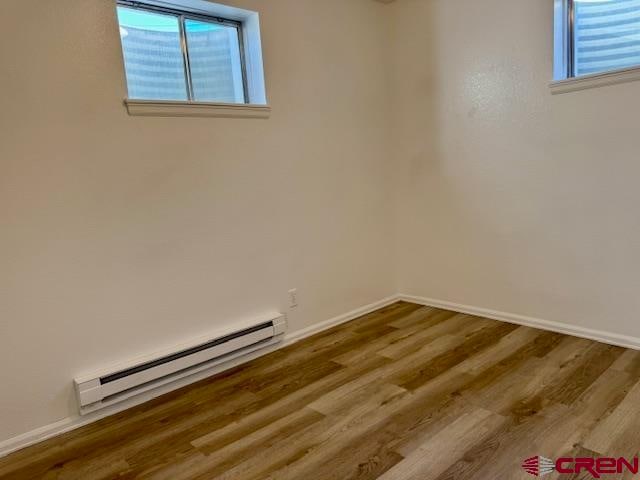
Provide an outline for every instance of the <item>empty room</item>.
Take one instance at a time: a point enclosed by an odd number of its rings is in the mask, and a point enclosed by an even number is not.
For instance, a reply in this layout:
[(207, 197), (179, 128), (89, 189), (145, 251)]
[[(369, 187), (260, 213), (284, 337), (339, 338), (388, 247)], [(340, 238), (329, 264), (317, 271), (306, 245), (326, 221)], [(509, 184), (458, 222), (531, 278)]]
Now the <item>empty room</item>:
[(0, 479), (335, 480), (640, 479), (640, 189), (640, 129), (634, 107), (640, 107), (640, 0), (1, 0), (0, 5), (0, 287)]

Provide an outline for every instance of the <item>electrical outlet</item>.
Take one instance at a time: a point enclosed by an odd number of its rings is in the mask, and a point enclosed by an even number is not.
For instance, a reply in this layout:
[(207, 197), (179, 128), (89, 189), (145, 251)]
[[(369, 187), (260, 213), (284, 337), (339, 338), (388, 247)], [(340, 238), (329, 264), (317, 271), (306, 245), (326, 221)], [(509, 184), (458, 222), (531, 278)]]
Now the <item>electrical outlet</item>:
[(289, 297), (289, 306), (290, 308), (294, 308), (298, 306), (297, 291), (297, 289), (292, 289), (291, 291), (290, 289), (288, 293)]

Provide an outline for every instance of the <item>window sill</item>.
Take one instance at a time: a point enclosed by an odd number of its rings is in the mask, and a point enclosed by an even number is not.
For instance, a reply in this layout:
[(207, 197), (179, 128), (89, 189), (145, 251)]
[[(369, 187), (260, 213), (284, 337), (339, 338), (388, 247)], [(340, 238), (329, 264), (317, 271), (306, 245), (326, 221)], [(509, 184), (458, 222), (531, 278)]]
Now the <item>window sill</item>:
[(640, 80), (640, 67), (632, 67), (634, 68), (622, 69), (603, 73), (588, 75), (551, 82), (550, 87), (552, 94), (558, 94), (611, 85)]
[(235, 118), (251, 118), (264, 119), (269, 118), (271, 111), (271, 107), (267, 105), (219, 103), (172, 101), (140, 100), (127, 99), (124, 102), (128, 112), (132, 116), (186, 117), (212, 117)]

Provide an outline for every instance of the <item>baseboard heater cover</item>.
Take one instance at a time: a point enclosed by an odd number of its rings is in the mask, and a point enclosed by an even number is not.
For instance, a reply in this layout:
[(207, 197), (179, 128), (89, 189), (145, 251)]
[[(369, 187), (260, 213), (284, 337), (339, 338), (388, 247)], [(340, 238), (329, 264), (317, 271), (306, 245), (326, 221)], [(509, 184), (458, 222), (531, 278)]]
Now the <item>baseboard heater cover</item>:
[(74, 379), (81, 415), (115, 404), (131, 397), (169, 383), (230, 360), (281, 341), (286, 330), (286, 316), (279, 314), (274, 314), (247, 324), (240, 325), (215, 335), (197, 339), (191, 342), (87, 375)]

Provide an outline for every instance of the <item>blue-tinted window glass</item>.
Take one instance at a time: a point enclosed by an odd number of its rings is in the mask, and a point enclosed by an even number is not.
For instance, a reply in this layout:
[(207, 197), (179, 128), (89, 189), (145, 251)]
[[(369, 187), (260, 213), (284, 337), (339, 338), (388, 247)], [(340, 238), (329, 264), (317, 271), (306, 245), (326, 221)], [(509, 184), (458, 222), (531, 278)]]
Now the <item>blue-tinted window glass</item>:
[(119, 6), (118, 14), (128, 88), (129, 98), (138, 99), (188, 100), (183, 54), (181, 44), (179, 17)]
[(640, 0), (574, 0), (575, 10), (575, 50), (574, 55), (576, 75), (592, 74), (607, 71), (640, 65)]
[(232, 25), (201, 21), (186, 18), (185, 23), (185, 29), (189, 55), (191, 78), (194, 100), (236, 103), (245, 103), (244, 88), (238, 29)]

